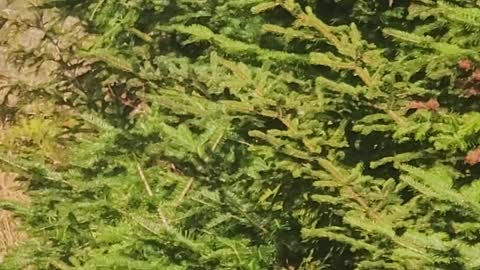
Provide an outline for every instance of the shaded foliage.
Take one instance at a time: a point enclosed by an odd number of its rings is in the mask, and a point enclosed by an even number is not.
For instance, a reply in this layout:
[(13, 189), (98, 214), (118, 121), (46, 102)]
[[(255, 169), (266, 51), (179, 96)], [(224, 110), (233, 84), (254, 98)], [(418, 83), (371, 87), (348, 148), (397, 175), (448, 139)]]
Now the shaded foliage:
[[(2, 142), (2, 165), (31, 178), (32, 207), (4, 204), (24, 218), (33, 240), (8, 258), (2, 269), (23, 269), (29, 265), (41, 269), (471, 269), (480, 268), (478, 229), (480, 204), (476, 159), (468, 152), (477, 148), (480, 118), (471, 87), (476, 87), (475, 78), (458, 61), (477, 63), (479, 8), (470, 1), (306, 1), (280, 0), (219, 1), (163, 0), (125, 1), (56, 1), (47, 1), (31, 12), (55, 12), (59, 25), (74, 21), (79, 26), (74, 43), (59, 52), (67, 57), (52, 82), (25, 88), (36, 96), (47, 93), (46, 100), (55, 104), (42, 106), (62, 109), (45, 117), (16, 115)], [(22, 32), (38, 52), (47, 45), (47, 31), (32, 28), (27, 21), (6, 17), (2, 29), (12, 23), (29, 29)], [(63, 73), (68, 62), (81, 63), (84, 71), (69, 77)], [(13, 50), (8, 55), (32, 59), (25, 45), (20, 52)], [(53, 31), (52, 35), (60, 39), (71, 34)], [(59, 128), (67, 120), (75, 119), (75, 123)], [(55, 162), (53, 155), (69, 153)], [(22, 92), (26, 105), (32, 103)], [(39, 64), (47, 61), (40, 53)], [(15, 46), (3, 41), (7, 49)], [(25, 105), (11, 105), (21, 110)]]

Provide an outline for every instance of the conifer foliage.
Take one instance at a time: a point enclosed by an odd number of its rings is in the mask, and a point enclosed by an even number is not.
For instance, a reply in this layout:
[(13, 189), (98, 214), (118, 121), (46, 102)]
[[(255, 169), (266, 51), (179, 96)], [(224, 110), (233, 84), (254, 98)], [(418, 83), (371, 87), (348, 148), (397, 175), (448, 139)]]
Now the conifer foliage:
[[(10, 119), (0, 137), (0, 168), (20, 173), (30, 184), (32, 203), (27, 207), (4, 200), (1, 206), (20, 215), (31, 239), (5, 259), (0, 269), (208, 269), (480, 269), (480, 140), (480, 111), (479, 4), (465, 0), (438, 1), (228, 0), (54, 0), (38, 2), (0, 0), (1, 30), (19, 38), (0, 39), (0, 47), (9, 66), (0, 66), (2, 117)], [(38, 76), (47, 70), (50, 76), (39, 84), (24, 83), (32, 77), (14, 78), (3, 70), (23, 70), (18, 65)], [(32, 104), (43, 107), (44, 114), (31, 113)], [(30, 16), (18, 13), (18, 8), (28, 8)], [(75, 31), (65, 31), (66, 26), (74, 26)]]

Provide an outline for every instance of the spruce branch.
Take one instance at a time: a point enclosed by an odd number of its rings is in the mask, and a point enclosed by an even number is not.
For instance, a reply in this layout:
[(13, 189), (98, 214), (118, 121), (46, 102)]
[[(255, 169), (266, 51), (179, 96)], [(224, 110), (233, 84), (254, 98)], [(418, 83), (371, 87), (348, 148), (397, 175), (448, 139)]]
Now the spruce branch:
[(192, 37), (190, 42), (207, 41), (211, 42), (217, 45), (228, 53), (231, 54), (247, 54), (256, 56), (259, 60), (273, 60), (281, 62), (304, 63), (308, 61), (308, 56), (265, 49), (255, 45), (248, 44), (232, 39), (220, 34), (216, 34), (206, 27), (201, 25), (193, 25), (189, 26), (179, 25), (173, 25), (169, 26), (158, 26), (156, 30), (168, 32), (177, 32), (187, 34)]

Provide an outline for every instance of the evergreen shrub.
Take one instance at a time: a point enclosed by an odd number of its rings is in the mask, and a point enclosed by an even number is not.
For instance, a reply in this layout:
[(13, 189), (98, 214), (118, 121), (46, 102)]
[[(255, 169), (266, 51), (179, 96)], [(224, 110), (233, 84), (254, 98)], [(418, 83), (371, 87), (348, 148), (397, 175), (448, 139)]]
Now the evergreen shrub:
[[(18, 73), (0, 73), (4, 81), (1, 114), (9, 123), (0, 136), (0, 168), (17, 171), (30, 183), (31, 207), (4, 201), (0, 205), (19, 214), (31, 239), (7, 258), (0, 269), (219, 269), (480, 269), (480, 150), (479, 53), (480, 6), (472, 0), (359, 1), (335, 0), (59, 0), (36, 1), (0, 0), (0, 44), (4, 59)], [(25, 70), (48, 77), (40, 83), (29, 83)], [(15, 78), (11, 74), (23, 74), (26, 78)]]

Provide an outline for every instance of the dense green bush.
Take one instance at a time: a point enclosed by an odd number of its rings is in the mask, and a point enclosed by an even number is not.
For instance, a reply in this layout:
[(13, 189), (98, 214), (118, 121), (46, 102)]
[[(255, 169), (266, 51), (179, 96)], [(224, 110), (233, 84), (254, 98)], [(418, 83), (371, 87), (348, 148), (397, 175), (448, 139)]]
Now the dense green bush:
[[(480, 117), (478, 101), (480, 71), (476, 71), (479, 50), (480, 8), (471, 1), (453, 1), (227, 0), (129, 0), (51, 1), (27, 8), (34, 16), (10, 16), (22, 1), (0, 1), (3, 30), (37, 41), (34, 46), (16, 46), (14, 37), (0, 41), (11, 63), (29, 66), (56, 62), (50, 81), (37, 85), (8, 86), (8, 94), (22, 101), (0, 111), (13, 120), (1, 137), (1, 166), (22, 173), (29, 182), (34, 204), (28, 208), (3, 201), (2, 206), (20, 214), (32, 239), (8, 258), (0, 269), (140, 269), (480, 269), (480, 190), (478, 177)], [(47, 114), (27, 113), (37, 96)], [(66, 26), (76, 26), (76, 31), (62, 31)]]

